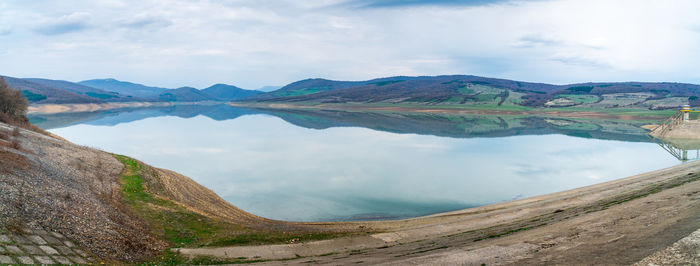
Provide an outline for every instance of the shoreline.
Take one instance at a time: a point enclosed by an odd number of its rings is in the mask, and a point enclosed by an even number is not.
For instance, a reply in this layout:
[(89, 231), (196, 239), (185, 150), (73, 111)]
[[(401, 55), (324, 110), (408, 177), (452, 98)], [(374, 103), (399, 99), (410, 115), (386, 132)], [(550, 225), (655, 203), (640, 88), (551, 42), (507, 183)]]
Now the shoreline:
[[(668, 230), (672, 227), (685, 229), (673, 235), (649, 240), (653, 247), (650, 251), (625, 258), (625, 263), (634, 263), (668, 246), (698, 229), (700, 216), (700, 194), (671, 204), (667, 199), (663, 200), (671, 213), (680, 211), (678, 205), (686, 204), (685, 217), (670, 225), (661, 220), (652, 225), (636, 217), (642, 216), (650, 199), (672, 195), (676, 197), (700, 191), (700, 160), (633, 176), (585, 187), (514, 201), (402, 220), (390, 221), (323, 223), (302, 223), (309, 225), (334, 225), (349, 224), (369, 227), (384, 232), (361, 236), (349, 237), (296, 244), (191, 248), (173, 249), (186, 256), (210, 256), (222, 258), (255, 258), (261, 260), (285, 260), (285, 264), (302, 264), (303, 259), (289, 260), (299, 256), (332, 263), (350, 263), (349, 258), (360, 254), (366, 263), (369, 259), (377, 263), (402, 264), (396, 262), (397, 254), (409, 254), (399, 260), (408, 263), (420, 259), (427, 263), (465, 263), (469, 264), (490, 263), (519, 258), (512, 262), (517, 264), (528, 258), (540, 258), (543, 250), (542, 246), (568, 246), (577, 247), (587, 244), (589, 256), (603, 251), (593, 243), (602, 241), (612, 243), (617, 242), (618, 248), (608, 247), (623, 255), (628, 247), (621, 244), (623, 238), (631, 239), (630, 232), (646, 239), (645, 231), (659, 226)], [(561, 224), (574, 223), (585, 228), (593, 221), (602, 222), (611, 217), (619, 221), (621, 213), (627, 215), (631, 208), (635, 216), (627, 220), (639, 227), (632, 230), (618, 226), (604, 226), (587, 228), (572, 238), (560, 233), (571, 231), (571, 227)], [(494, 248), (501, 246), (505, 242), (513, 247), (509, 252), (517, 255), (489, 257)], [(536, 240), (529, 236), (534, 233), (545, 236), (540, 246), (533, 244)], [(563, 263), (586, 263), (577, 257), (564, 257)], [(462, 249), (471, 250), (470, 260), (461, 257)], [(450, 260), (437, 260), (443, 256), (458, 256)], [(636, 245), (638, 241), (630, 241), (627, 245)], [(691, 192), (678, 195), (678, 190)], [(620, 229), (626, 233), (609, 232)], [(582, 237), (590, 238), (583, 242)], [(438, 247), (433, 243), (442, 243)], [(436, 257), (432, 254), (443, 254)]]
[[(28, 114), (51, 114), (68, 113), (91, 112), (125, 108), (164, 107), (178, 105), (206, 105), (225, 104), (235, 107), (265, 109), (318, 110), (353, 111), (380, 112), (403, 112), (475, 115), (515, 115), (538, 116), (599, 119), (634, 120), (661, 120), (666, 119), (668, 115), (647, 113), (637, 114), (628, 114), (623, 111), (619, 114), (602, 112), (605, 110), (588, 110), (544, 109), (540, 108), (536, 109), (512, 110), (488, 107), (481, 107), (477, 105), (464, 108), (453, 108), (442, 106), (419, 105), (407, 107), (403, 106), (377, 106), (356, 104), (326, 104), (306, 105), (282, 103), (255, 103), (233, 102), (215, 102), (207, 101), (205, 102), (119, 102), (76, 104), (37, 104), (28, 106)], [(649, 111), (639, 109), (640, 113)]]
[(620, 114), (611, 114), (599, 111), (593, 109), (584, 111), (561, 109), (552, 109), (534, 108), (522, 110), (514, 110), (486, 107), (481, 107), (477, 105), (471, 106), (464, 108), (453, 108), (442, 106), (417, 105), (408, 107), (404, 106), (377, 106), (357, 104), (318, 104), (310, 105), (283, 103), (256, 103), (234, 102), (229, 102), (225, 104), (236, 107), (264, 109), (319, 110), (348, 111), (389, 112), (406, 112), (427, 113), (450, 114), (493, 115), (514, 115), (537, 116), (545, 116), (575, 118), (608, 119), (625, 120), (662, 120), (668, 117), (664, 114), (646, 114), (642, 115)]
[(77, 104), (46, 104), (30, 105), (28, 108), (27, 114), (49, 114), (68, 113), (91, 112), (108, 110), (126, 108), (136, 108), (159, 107), (163, 107), (179, 105), (202, 105), (223, 104), (223, 102), (111, 102), (109, 103), (99, 103)]

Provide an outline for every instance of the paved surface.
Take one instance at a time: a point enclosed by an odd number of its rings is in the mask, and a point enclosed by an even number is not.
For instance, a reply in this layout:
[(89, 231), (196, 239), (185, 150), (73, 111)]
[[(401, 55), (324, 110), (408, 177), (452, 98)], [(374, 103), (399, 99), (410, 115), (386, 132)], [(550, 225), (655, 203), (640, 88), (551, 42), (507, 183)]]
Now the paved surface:
[(0, 264), (87, 264), (95, 261), (95, 259), (64, 236), (55, 232), (48, 232), (41, 230), (26, 230), (20, 233), (16, 233), (0, 232)]

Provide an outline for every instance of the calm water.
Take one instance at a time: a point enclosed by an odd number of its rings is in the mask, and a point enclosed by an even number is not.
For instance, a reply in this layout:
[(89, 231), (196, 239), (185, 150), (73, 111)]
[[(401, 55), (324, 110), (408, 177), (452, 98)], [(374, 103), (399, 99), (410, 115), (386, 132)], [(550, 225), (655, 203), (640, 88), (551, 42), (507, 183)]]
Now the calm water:
[[(78, 114), (33, 118), (52, 132), (76, 143), (131, 156), (154, 166), (174, 170), (190, 177), (212, 190), (235, 206), (267, 218), (295, 221), (309, 221), (407, 218), (545, 194), (607, 181), (678, 164), (678, 160), (654, 143), (646, 142), (636, 133), (628, 135), (634, 142), (627, 141), (619, 134), (612, 140), (567, 136), (547, 128), (532, 127), (515, 130), (509, 126), (492, 129), (490, 125), (454, 126), (464, 132), (473, 132), (460, 137), (440, 137), (446, 128), (428, 129), (420, 126), (429, 123), (410, 121), (409, 125), (417, 125), (414, 132), (438, 132), (431, 135), (412, 134), (410, 128), (394, 126), (381, 117), (363, 118), (367, 127), (354, 125), (346, 118), (334, 120), (324, 116), (304, 116), (297, 113), (282, 115), (235, 109), (221, 109), (217, 116), (193, 110), (187, 115), (168, 113), (161, 110), (145, 110), (113, 111), (93, 115)], [(596, 134), (602, 130), (582, 131), (576, 126), (574, 131), (562, 131), (568, 135)], [(451, 118), (439, 120), (441, 127), (458, 120)], [(514, 124), (507, 118), (491, 119)], [(482, 137), (473, 137), (477, 127)], [(458, 121), (473, 121), (465, 117)]]

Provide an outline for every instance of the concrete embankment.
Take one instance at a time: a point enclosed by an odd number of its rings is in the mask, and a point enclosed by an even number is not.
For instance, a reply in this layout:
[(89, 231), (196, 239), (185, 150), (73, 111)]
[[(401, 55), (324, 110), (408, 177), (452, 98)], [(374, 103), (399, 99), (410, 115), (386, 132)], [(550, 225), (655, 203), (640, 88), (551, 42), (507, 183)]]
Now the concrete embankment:
[(317, 263), (346, 264), (359, 263), (396, 265), (417, 264), (459, 265), (504, 264), (597, 264), (631, 264), (667, 247), (700, 228), (700, 162), (693, 162), (669, 168), (592, 186), (511, 202), (399, 221), (369, 222), (366, 226), (385, 229), (385, 233), (308, 243), (276, 245), (183, 249), (177, 251), (190, 256), (243, 257), (265, 260), (294, 259), (270, 262), (270, 264), (294, 264)]

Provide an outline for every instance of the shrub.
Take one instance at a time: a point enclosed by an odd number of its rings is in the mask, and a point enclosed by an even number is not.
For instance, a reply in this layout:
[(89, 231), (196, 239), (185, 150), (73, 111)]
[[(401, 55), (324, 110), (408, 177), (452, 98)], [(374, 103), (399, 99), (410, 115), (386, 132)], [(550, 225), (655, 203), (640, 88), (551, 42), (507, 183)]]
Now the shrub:
[(4, 79), (0, 78), (0, 112), (3, 113), (11, 118), (20, 119), (25, 118), (26, 120), (25, 114), (27, 110), (28, 104), (27, 100), (22, 95), (20, 91), (11, 89), (5, 81)]

